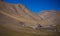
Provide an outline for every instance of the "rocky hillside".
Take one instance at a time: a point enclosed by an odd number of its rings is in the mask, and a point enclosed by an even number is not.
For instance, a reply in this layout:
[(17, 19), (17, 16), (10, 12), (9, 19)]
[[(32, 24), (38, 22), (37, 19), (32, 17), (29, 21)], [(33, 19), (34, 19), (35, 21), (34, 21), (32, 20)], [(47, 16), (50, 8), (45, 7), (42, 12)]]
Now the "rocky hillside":
[[(43, 23), (41, 24), (48, 25), (54, 25), (58, 23), (58, 19), (60, 22), (60, 14), (59, 16), (60, 12), (52, 10), (50, 11), (41, 11), (38, 15), (43, 21)], [(45, 22), (44, 23), (44, 21), (45, 21)], [(59, 24), (60, 24), (60, 23), (59, 22)]]

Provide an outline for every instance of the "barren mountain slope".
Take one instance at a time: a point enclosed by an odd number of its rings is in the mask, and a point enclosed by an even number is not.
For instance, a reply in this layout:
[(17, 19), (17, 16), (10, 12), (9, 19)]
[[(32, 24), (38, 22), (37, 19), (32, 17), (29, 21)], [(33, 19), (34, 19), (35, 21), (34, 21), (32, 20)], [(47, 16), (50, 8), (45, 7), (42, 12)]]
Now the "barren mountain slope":
[(52, 25), (57, 24), (58, 20), (60, 20), (59, 16), (60, 17), (59, 13), (60, 14), (60, 13), (56, 12), (58, 11), (54, 11), (53, 10), (49, 11), (41, 11), (41, 13), (37, 15), (41, 17), (39, 18), (42, 18), (42, 22), (44, 22), (40, 24), (47, 25)]

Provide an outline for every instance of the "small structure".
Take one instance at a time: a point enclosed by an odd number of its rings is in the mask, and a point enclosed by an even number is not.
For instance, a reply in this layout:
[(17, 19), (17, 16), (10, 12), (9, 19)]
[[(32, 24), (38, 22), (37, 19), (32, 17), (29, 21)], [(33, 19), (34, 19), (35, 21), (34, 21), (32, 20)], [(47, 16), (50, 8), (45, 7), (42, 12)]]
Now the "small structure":
[(37, 24), (36, 27), (36, 29), (41, 29), (42, 26), (39, 24)]
[(25, 23), (24, 22), (20, 22), (21, 27), (22, 26), (25, 26)]

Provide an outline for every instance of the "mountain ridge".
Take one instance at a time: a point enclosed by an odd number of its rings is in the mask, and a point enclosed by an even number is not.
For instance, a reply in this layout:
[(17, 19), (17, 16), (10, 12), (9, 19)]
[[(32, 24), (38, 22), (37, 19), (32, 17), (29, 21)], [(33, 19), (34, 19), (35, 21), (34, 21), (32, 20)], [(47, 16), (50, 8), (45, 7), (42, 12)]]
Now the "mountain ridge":
[[(45, 10), (47, 11), (41, 11), (40, 14), (37, 15), (33, 13), (24, 6), (21, 4), (6, 4), (5, 2), (1, 2), (0, 0), (0, 8), (1, 10), (0, 11), (4, 11), (3, 12), (13, 16), (18, 18), (22, 18), (21, 17), (30, 21), (34, 21), (34, 23), (44, 25), (45, 23), (48, 24), (48, 22), (46, 21), (49, 21), (44, 19), (46, 18), (47, 19), (46, 17), (52, 17), (50, 16), (51, 14), (55, 16), (55, 18), (56, 18), (59, 13), (57, 13), (57, 12), (53, 10), (49, 11)], [(43, 16), (47, 16), (43, 18), (42, 19)], [(57, 15), (55, 15), (55, 14), (56, 14)], [(42, 16), (41, 17), (41, 15), (42, 15)]]

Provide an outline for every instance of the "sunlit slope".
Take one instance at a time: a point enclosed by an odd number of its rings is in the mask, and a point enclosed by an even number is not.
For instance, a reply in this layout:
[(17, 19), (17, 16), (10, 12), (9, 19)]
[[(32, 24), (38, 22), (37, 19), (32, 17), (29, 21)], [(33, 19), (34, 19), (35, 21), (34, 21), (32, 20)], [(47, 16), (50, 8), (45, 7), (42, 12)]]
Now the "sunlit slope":
[(11, 14), (9, 13), (14, 14), (12, 13), (16, 14), (15, 13), (19, 15), (20, 16), (25, 17), (23, 18), (33, 19), (37, 19), (35, 20), (41, 19), (39, 17), (30, 11), (21, 4), (7, 4), (0, 2), (1, 6), (0, 6), (2, 9), (0, 10), (6, 11), (10, 11), (6, 13), (8, 13)]

